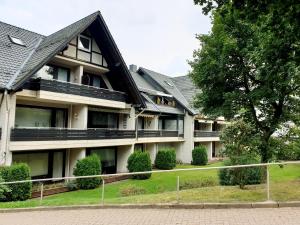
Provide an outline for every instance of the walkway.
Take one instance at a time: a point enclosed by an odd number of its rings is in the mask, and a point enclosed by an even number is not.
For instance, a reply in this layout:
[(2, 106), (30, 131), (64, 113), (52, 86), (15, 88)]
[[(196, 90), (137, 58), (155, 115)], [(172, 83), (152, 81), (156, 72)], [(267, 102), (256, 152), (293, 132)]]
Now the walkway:
[(136, 225), (140, 224), (144, 225), (167, 225), (171, 224), (182, 225), (194, 225), (198, 224), (205, 225), (263, 225), (300, 225), (300, 208), (267, 208), (262, 209), (256, 208), (254, 209), (89, 209), (46, 211), (20, 212), (6, 213), (0, 213), (0, 224), (5, 225), (78, 225)]

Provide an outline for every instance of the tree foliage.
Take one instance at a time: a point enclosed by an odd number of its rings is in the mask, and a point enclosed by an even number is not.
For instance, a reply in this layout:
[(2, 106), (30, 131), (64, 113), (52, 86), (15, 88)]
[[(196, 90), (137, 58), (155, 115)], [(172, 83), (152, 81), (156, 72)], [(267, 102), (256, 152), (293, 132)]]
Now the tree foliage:
[(194, 0), (196, 4), (202, 5), (204, 14), (212, 13), (213, 25), (211, 33), (207, 35), (197, 35), (202, 47), (194, 52), (194, 60), (190, 62), (192, 69), (190, 75), (195, 83), (202, 91), (197, 97), (195, 105), (203, 110), (205, 114), (212, 116), (224, 116), (228, 119), (232, 119), (237, 115), (247, 123), (253, 124), (259, 139), (259, 149), (262, 161), (266, 162), (273, 156), (270, 147), (270, 138), (282, 123), (291, 121), (297, 124), (299, 119), (299, 98), (294, 96), (299, 96), (300, 78), (300, 68), (299, 63), (300, 43), (299, 39), (300, 33), (299, 21), (300, 5), (291, 0), (284, 1), (258, 0), (254, 1), (246, 0), (241, 1), (235, 0), (231, 1), (227, 0)]

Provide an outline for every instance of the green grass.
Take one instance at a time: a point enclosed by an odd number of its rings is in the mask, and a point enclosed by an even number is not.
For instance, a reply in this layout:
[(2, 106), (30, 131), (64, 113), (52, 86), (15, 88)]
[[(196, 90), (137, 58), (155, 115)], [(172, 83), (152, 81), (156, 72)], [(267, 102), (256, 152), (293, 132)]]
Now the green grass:
[[(127, 180), (105, 185), (105, 203), (119, 204), (122, 203), (171, 203), (177, 201), (176, 188), (177, 175), (180, 177), (180, 183), (190, 182), (197, 183), (207, 179), (213, 182), (216, 186), (181, 190), (179, 197), (180, 202), (241, 202), (266, 201), (266, 184), (248, 186), (244, 191), (234, 186), (218, 186), (218, 174), (217, 170), (208, 170), (206, 171), (187, 171), (153, 174), (149, 180)], [(270, 170), (271, 188), (271, 196), (272, 200), (285, 201), (300, 200), (300, 165), (289, 165), (282, 168), (278, 166), (271, 166)], [(0, 208), (10, 208), (44, 206), (77, 205), (75, 204), (97, 204), (101, 203), (101, 189), (97, 188), (92, 190), (81, 190), (59, 194), (51, 196), (45, 197), (41, 204), (39, 199), (33, 199), (22, 202), (14, 202), (0, 203)], [(190, 165), (178, 165), (177, 168), (190, 168), (195, 167)], [(221, 161), (207, 166), (222, 166)]]

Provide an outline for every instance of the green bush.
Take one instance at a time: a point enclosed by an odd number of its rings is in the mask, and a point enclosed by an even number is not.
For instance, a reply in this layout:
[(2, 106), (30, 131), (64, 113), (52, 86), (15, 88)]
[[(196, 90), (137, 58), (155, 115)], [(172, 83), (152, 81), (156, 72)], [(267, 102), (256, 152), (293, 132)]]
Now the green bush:
[[(129, 171), (130, 172), (134, 172), (151, 171), (152, 169), (150, 156), (148, 152), (143, 152), (139, 150), (134, 152), (133, 152), (129, 157), (127, 161), (127, 167)], [(149, 174), (133, 175), (132, 178), (137, 179), (147, 179), (151, 177), (151, 173), (147, 173)]]
[[(31, 179), (30, 174), (30, 169), (28, 165), (24, 163), (17, 163), (19, 164), (14, 164), (10, 166), (2, 167), (0, 170), (0, 175), (4, 180), (6, 182), (25, 180), (29, 180)], [(9, 190), (10, 191), (8, 191), (4, 193), (6, 202), (7, 201), (21, 201), (29, 199), (31, 196), (32, 188), (32, 184), (31, 182), (27, 182), (25, 183), (11, 184), (7, 185)]]
[(176, 164), (176, 153), (174, 149), (162, 149), (164, 150), (159, 150), (156, 156), (155, 161), (155, 167), (159, 169), (165, 169), (167, 170), (175, 168)]
[[(83, 159), (77, 161), (73, 174), (75, 175), (73, 176), (83, 176), (96, 175), (100, 175), (101, 173), (101, 162), (99, 158), (96, 154), (87, 157)], [(76, 179), (76, 181), (78, 188), (83, 189), (93, 189), (97, 187), (101, 182), (101, 178), (97, 177), (98, 178), (82, 178)]]
[[(0, 185), (0, 202), (3, 201), (7, 200), (6, 199), (6, 197), (4, 197), (8, 194), (7, 193), (11, 192), (11, 191), (7, 185), (1, 184)], [(3, 178), (0, 176), (0, 183), (1, 183), (5, 182)]]
[(199, 146), (194, 149), (193, 148), (192, 155), (192, 165), (206, 165), (208, 162), (208, 157), (206, 148), (203, 146)]
[[(239, 185), (241, 189), (242, 188), (246, 185), (260, 184), (262, 182), (263, 168), (261, 167), (250, 167), (246, 168), (237, 168), (221, 169), (219, 172), (219, 180), (220, 184), (225, 186), (228, 185)], [(259, 160), (257, 160), (253, 158), (240, 158), (238, 163), (234, 163), (230, 160), (225, 161), (224, 164), (225, 166), (236, 165), (241, 164), (239, 165), (248, 164), (254, 164), (259, 163)]]

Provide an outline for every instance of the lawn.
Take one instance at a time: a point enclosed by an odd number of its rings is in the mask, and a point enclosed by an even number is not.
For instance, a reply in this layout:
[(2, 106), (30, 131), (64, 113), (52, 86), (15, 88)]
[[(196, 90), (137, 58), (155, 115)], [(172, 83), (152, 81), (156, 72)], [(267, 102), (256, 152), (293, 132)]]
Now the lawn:
[[(180, 179), (181, 190), (179, 194), (179, 202), (243, 202), (266, 201), (266, 184), (248, 186), (244, 191), (234, 186), (223, 187), (218, 185), (218, 174), (217, 170), (209, 170), (205, 171), (195, 171), (163, 173), (160, 174), (154, 173), (149, 180), (127, 180), (105, 185), (105, 203), (172, 203), (177, 201), (176, 182), (178, 175)], [(271, 189), (271, 196), (272, 200), (285, 201), (300, 200), (300, 165), (289, 165), (282, 168), (273, 165), (270, 169)], [(97, 204), (101, 203), (101, 188), (91, 190), (82, 190), (64, 193), (46, 197), (41, 202), (37, 199), (33, 199), (22, 202), (16, 202), (0, 203), (0, 208), (32, 207), (41, 205), (46, 206), (72, 205), (79, 204)], [(177, 168), (189, 168), (194, 167), (189, 165), (178, 165)], [(207, 166), (221, 166), (222, 162), (216, 162)], [(203, 185), (203, 187), (198, 186)]]

